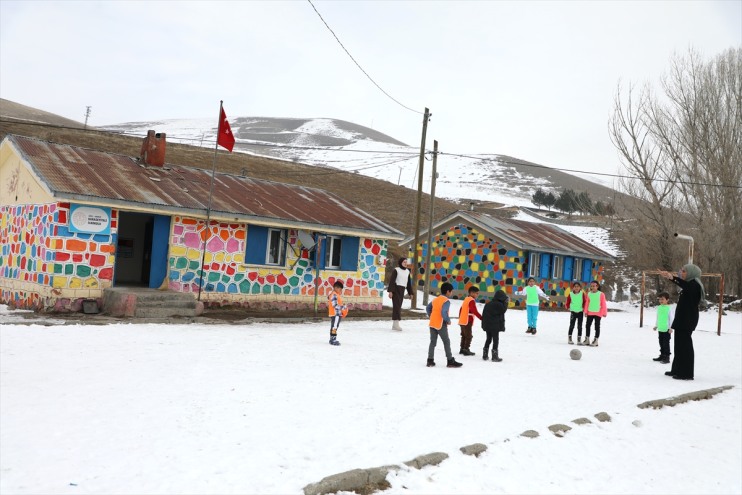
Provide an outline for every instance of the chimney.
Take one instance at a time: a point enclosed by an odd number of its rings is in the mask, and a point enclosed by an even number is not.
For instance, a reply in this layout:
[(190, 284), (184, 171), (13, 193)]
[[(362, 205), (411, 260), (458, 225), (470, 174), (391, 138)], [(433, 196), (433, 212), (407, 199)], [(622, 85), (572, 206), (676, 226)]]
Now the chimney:
[(153, 130), (148, 130), (147, 135), (144, 140), (140, 153), (141, 162), (150, 166), (162, 167), (165, 162), (166, 140), (166, 133), (157, 133)]

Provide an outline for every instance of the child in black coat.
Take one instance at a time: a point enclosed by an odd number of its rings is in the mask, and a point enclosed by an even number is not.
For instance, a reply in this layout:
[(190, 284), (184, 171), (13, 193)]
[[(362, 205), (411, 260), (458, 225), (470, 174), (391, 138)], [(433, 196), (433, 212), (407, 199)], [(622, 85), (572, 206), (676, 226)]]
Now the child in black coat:
[(498, 290), (491, 301), (485, 304), (482, 314), (482, 327), (487, 335), (483, 353), (483, 359), (487, 361), (490, 342), (492, 343), (492, 353), (491, 360), (495, 362), (501, 362), (502, 360), (499, 356), (499, 332), (505, 332), (505, 312), (507, 311), (509, 299), (503, 290)]

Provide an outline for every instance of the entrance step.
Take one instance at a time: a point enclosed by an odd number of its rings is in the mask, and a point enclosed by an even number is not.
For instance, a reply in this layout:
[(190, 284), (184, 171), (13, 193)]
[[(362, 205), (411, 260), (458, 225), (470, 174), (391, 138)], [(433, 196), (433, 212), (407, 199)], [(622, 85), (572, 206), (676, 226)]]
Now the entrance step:
[(153, 289), (129, 287), (117, 287), (104, 290), (103, 312), (111, 316), (118, 317), (151, 318), (182, 317), (196, 317), (198, 304), (194, 296), (190, 294)]

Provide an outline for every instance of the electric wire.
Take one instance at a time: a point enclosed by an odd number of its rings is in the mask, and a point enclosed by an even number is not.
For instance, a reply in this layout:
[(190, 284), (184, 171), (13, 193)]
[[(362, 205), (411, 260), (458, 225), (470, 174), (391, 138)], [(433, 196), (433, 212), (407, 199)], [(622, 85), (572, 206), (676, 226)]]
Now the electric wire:
[[(574, 169), (555, 167), (550, 167), (529, 162), (508, 160), (495, 153), (455, 153), (445, 152), (438, 150), (439, 155), (471, 159), (500, 164), (535, 168), (544, 170), (623, 179), (645, 181), (644, 178), (632, 175), (598, 172), (593, 171), (589, 172)], [(236, 144), (241, 145), (261, 147), (277, 150), (301, 150), (352, 153), (366, 153), (396, 155), (404, 155), (410, 158), (419, 157), (419, 151), (367, 150), (342, 149), (329, 147), (313, 146), (278, 145), (266, 143), (247, 143), (238, 139)], [(50, 124), (0, 119), (0, 124), (6, 123), (80, 131), (122, 135), (133, 137), (144, 137), (144, 134), (124, 131), (115, 131), (54, 125)], [(663, 179), (657, 178), (652, 181), (694, 186), (716, 187), (736, 189), (742, 189), (741, 185), (727, 184), (718, 184), (705, 182), (685, 181), (678, 179)], [(213, 150), (195, 148), (192, 152), (205, 153), (213, 153)], [(173, 140), (200, 140), (195, 138), (180, 138), (172, 135)], [(286, 160), (283, 158), (261, 155), (256, 155), (268, 158)], [(201, 140), (211, 145), (216, 140)], [(427, 155), (433, 151), (426, 151)], [(336, 162), (345, 162), (341, 159)]]
[(346, 48), (332, 29), (327, 23), (314, 5), (311, 0), (307, 0), (328, 30), (329, 30), (339, 44), (355, 64), (378, 89), (386, 96), (399, 105), (408, 110), (418, 114), (424, 114), (403, 104), (389, 94), (378, 84), (371, 77), (361, 66), (350, 53)]

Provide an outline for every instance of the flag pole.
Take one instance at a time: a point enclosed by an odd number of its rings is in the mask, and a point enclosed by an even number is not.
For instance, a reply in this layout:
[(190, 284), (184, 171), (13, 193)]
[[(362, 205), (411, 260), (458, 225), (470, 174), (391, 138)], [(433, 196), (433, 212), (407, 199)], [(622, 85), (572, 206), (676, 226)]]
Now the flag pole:
[(212, 172), (210, 182), (210, 188), (206, 213), (206, 236), (203, 242), (199, 281), (198, 296), (197, 300), (200, 301), (201, 297), (202, 287), (204, 283), (203, 279), (206, 247), (208, 241), (211, 235), (210, 224), (210, 216), (213, 192), (215, 171), (217, 159), (218, 144), (220, 133), (221, 135), (223, 100), (220, 100), (220, 107), (218, 121), (218, 126), (216, 136)]

